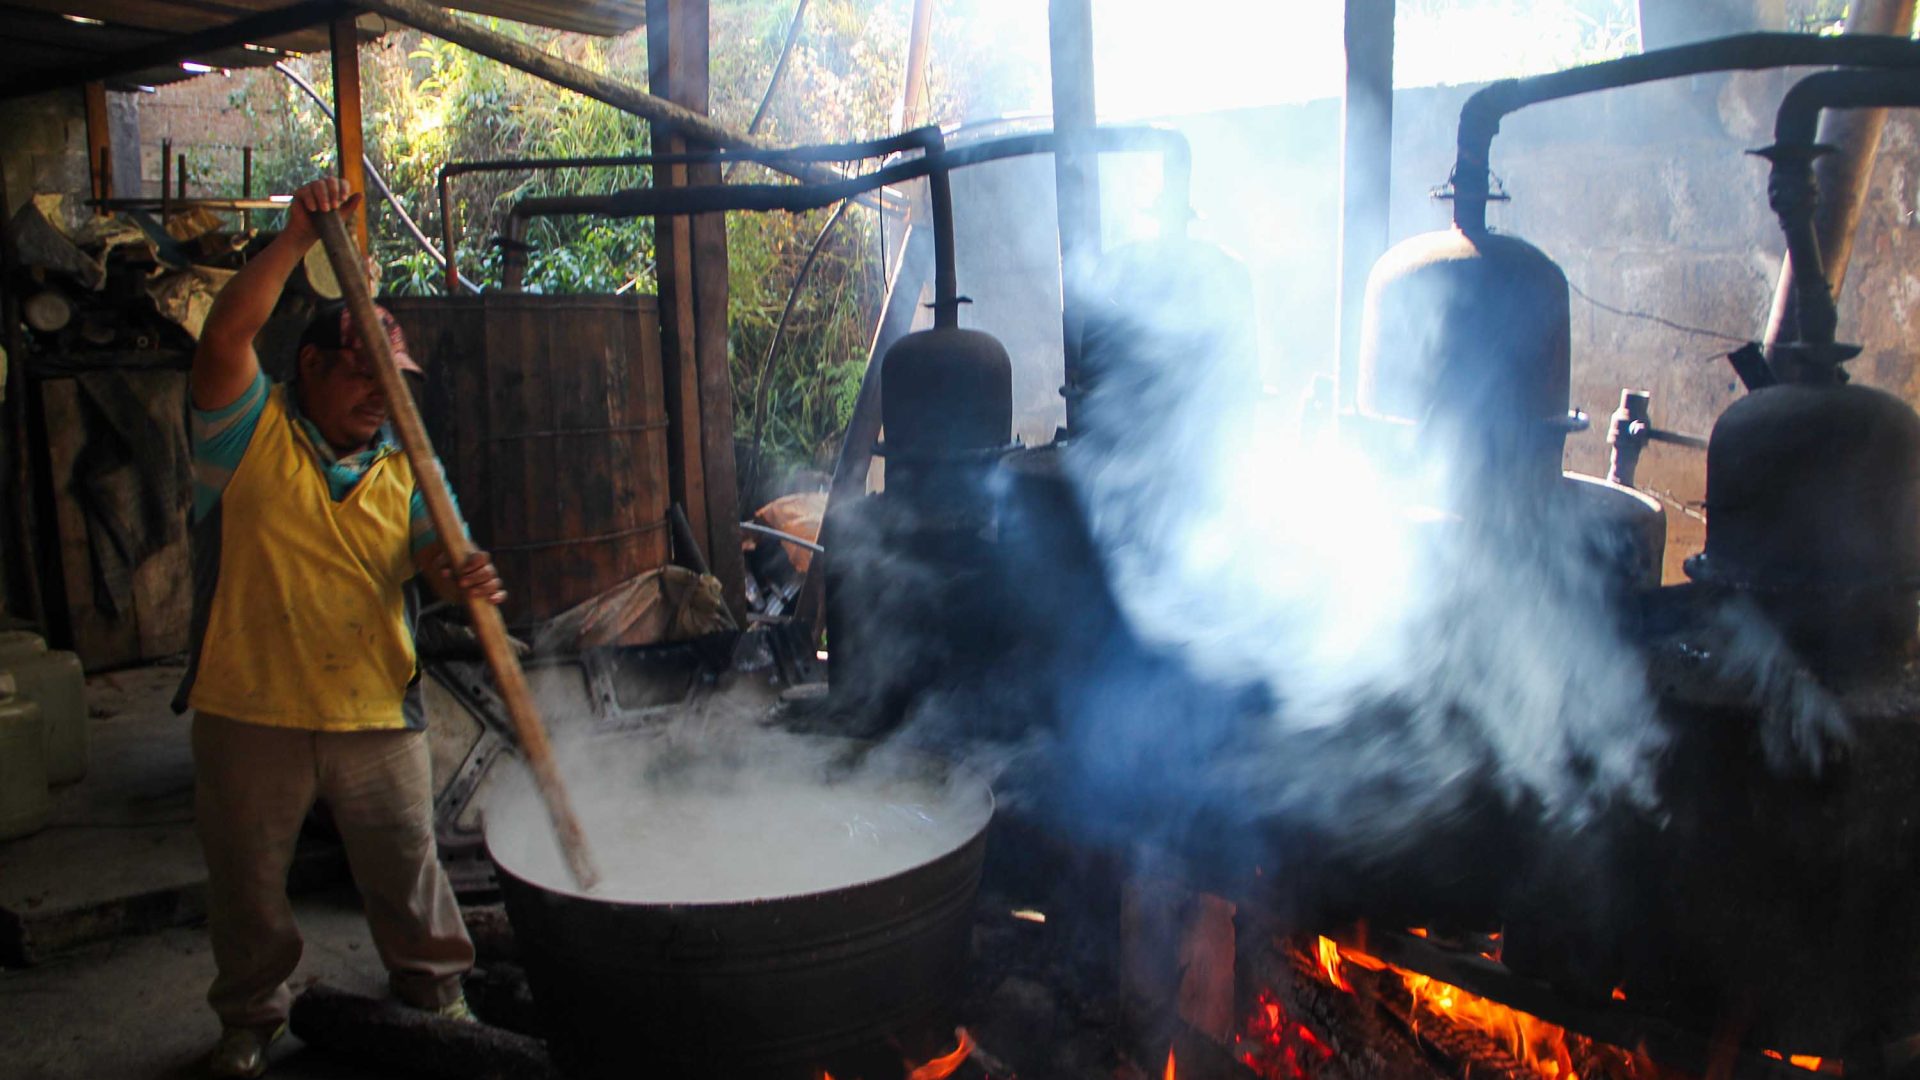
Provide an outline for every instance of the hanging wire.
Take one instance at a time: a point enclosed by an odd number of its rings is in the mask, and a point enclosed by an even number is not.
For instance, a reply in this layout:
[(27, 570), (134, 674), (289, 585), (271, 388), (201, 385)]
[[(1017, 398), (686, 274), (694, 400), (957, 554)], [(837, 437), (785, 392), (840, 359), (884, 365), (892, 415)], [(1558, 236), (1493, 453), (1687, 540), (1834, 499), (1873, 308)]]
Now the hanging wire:
[(1654, 313), (1620, 308), (1595, 299), (1569, 280), (1568, 287), (1571, 292), (1590, 305), (1603, 311), (1622, 317), (1648, 321), (1679, 332), (1730, 342), (1744, 344), (1752, 340), (1750, 335), (1736, 335), (1676, 322)]

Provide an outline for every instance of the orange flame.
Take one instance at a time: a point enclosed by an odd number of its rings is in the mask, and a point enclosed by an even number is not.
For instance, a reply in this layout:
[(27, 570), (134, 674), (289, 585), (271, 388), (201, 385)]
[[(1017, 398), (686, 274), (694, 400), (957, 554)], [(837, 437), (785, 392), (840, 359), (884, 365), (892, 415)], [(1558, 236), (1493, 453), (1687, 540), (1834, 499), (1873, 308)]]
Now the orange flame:
[(1177, 1076), (1177, 1069), (1174, 1049), (1170, 1046), (1165, 1066), (1163, 1072), (1163, 1080), (1176, 1080)]
[[(1646, 1056), (1593, 1042), (1553, 1024), (1427, 976), (1389, 964), (1357, 950), (1321, 938), (1321, 967), (1330, 972), (1329, 982), (1342, 989), (1351, 990), (1342, 967), (1349, 963), (1368, 970), (1388, 972), (1398, 979), (1400, 988), (1410, 995), (1414, 1022), (1435, 1018), (1485, 1034), (1541, 1080), (1581, 1080), (1573, 1065), (1575, 1049), (1587, 1060), (1602, 1059), (1609, 1075), (1652, 1078), (1660, 1072)], [(1624, 1000), (1624, 992), (1616, 990), (1615, 999)], [(1327, 954), (1330, 946), (1333, 957), (1330, 968)], [(1331, 978), (1331, 972), (1340, 972), (1341, 978)], [(1420, 929), (1412, 931), (1417, 936), (1426, 936)]]
[(1352, 992), (1353, 988), (1347, 980), (1341, 968), (1342, 963), (1340, 950), (1336, 943), (1324, 936), (1320, 936), (1317, 943), (1318, 957), (1322, 970), (1332, 985), (1341, 991)]
[(975, 1043), (964, 1027), (954, 1029), (957, 1042), (955, 1050), (915, 1067), (908, 1073), (907, 1080), (943, 1080), (954, 1073), (971, 1055)]

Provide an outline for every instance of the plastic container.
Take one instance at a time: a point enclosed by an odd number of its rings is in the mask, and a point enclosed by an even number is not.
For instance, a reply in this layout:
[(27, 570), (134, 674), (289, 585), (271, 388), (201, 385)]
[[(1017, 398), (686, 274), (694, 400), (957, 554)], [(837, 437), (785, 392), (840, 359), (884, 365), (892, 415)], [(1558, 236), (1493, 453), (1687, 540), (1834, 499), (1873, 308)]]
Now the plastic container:
[(37, 832), (47, 824), (52, 806), (46, 771), (46, 727), (37, 703), (14, 693), (15, 686), (11, 677), (0, 671), (0, 841), (18, 838)]
[(45, 654), (47, 650), (44, 639), (37, 634), (22, 630), (0, 631), (0, 667), (6, 667), (17, 660)]
[(89, 752), (87, 713), (84, 697), (84, 671), (76, 653), (47, 649), (43, 638), (26, 631), (0, 631), (0, 671), (11, 672), (17, 685), (17, 693), (38, 703), (47, 732), (45, 752), (48, 782), (57, 785), (80, 780), (87, 772)]

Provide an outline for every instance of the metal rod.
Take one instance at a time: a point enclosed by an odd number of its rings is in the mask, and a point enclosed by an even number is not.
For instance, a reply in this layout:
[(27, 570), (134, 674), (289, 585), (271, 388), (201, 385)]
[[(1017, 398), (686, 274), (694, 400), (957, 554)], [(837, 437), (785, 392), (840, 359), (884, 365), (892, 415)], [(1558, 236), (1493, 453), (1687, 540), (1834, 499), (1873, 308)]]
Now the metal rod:
[(162, 175), (160, 189), (160, 212), (162, 224), (171, 216), (172, 198), (171, 194), (173, 159), (170, 138), (162, 142), (161, 154), (162, 162)]
[(824, 553), (827, 549), (816, 542), (752, 521), (744, 521), (739, 524), (742, 530), (768, 536), (786, 543), (791, 543), (815, 553)]
[[(253, 147), (249, 144), (242, 149), (242, 198), (251, 200), (253, 184)], [(240, 227), (242, 232), (251, 232), (251, 212), (243, 209), (240, 213)]]
[(183, 202), (186, 198), (188, 178), (187, 155), (183, 152), (178, 155), (176, 172), (177, 200)]
[(1858, 35), (1831, 37), (1789, 33), (1753, 33), (1680, 46), (1523, 79), (1501, 80), (1474, 93), (1463, 106), (1457, 137), (1457, 155), (1451, 179), (1455, 226), (1472, 235), (1486, 231), (1486, 206), (1490, 196), (1490, 150), (1504, 116), (1524, 107), (1591, 92), (1711, 72), (1797, 66), (1920, 68), (1920, 46), (1905, 37)]
[[(416, 483), (452, 567), (462, 567), (474, 551), (408, 387), (397, 366), (374, 304), (361, 257), (337, 211), (326, 211), (313, 216), (362, 341), (374, 364), (389, 407), (392, 424), (414, 473)], [(600, 879), (555, 763), (546, 731), (498, 608), (489, 599), (467, 596), (465, 604), (500, 694), (510, 713), (518, 740), (554, 824), (557, 840), (578, 886), (589, 892)]]
[(701, 576), (707, 576), (711, 572), (707, 561), (692, 531), (691, 525), (682, 506), (676, 502), (669, 506), (669, 518), (674, 549), (686, 562), (687, 566)]

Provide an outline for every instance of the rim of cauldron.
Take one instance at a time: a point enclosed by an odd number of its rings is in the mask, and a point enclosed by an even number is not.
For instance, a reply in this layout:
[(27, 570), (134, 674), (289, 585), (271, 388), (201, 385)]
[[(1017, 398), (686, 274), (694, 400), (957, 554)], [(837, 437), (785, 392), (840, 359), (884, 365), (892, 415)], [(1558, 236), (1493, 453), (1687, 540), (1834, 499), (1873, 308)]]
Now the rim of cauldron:
[[(504, 861), (494, 850), (490, 817), (483, 809), (480, 825), (484, 851), (496, 872), (528, 887), (548, 894), (609, 907), (718, 912), (728, 909), (752, 909), (770, 905), (833, 898), (870, 887), (883, 886), (952, 859), (980, 841), (991, 826), (997, 812), (997, 801), (990, 782), (981, 771), (963, 762), (921, 749), (893, 751), (921, 761), (935, 768), (934, 774), (950, 782), (956, 777), (974, 787), (985, 797), (985, 813), (978, 827), (955, 844), (930, 857), (884, 875), (814, 891), (788, 893), (733, 900), (647, 901), (583, 892), (569, 880), (566, 884), (542, 881)], [(839, 736), (810, 734), (803, 737), (811, 741), (841, 743), (853, 749), (856, 758), (883, 745), (874, 741)], [(595, 741), (613, 741), (632, 737), (632, 733), (611, 732), (595, 737)]]

